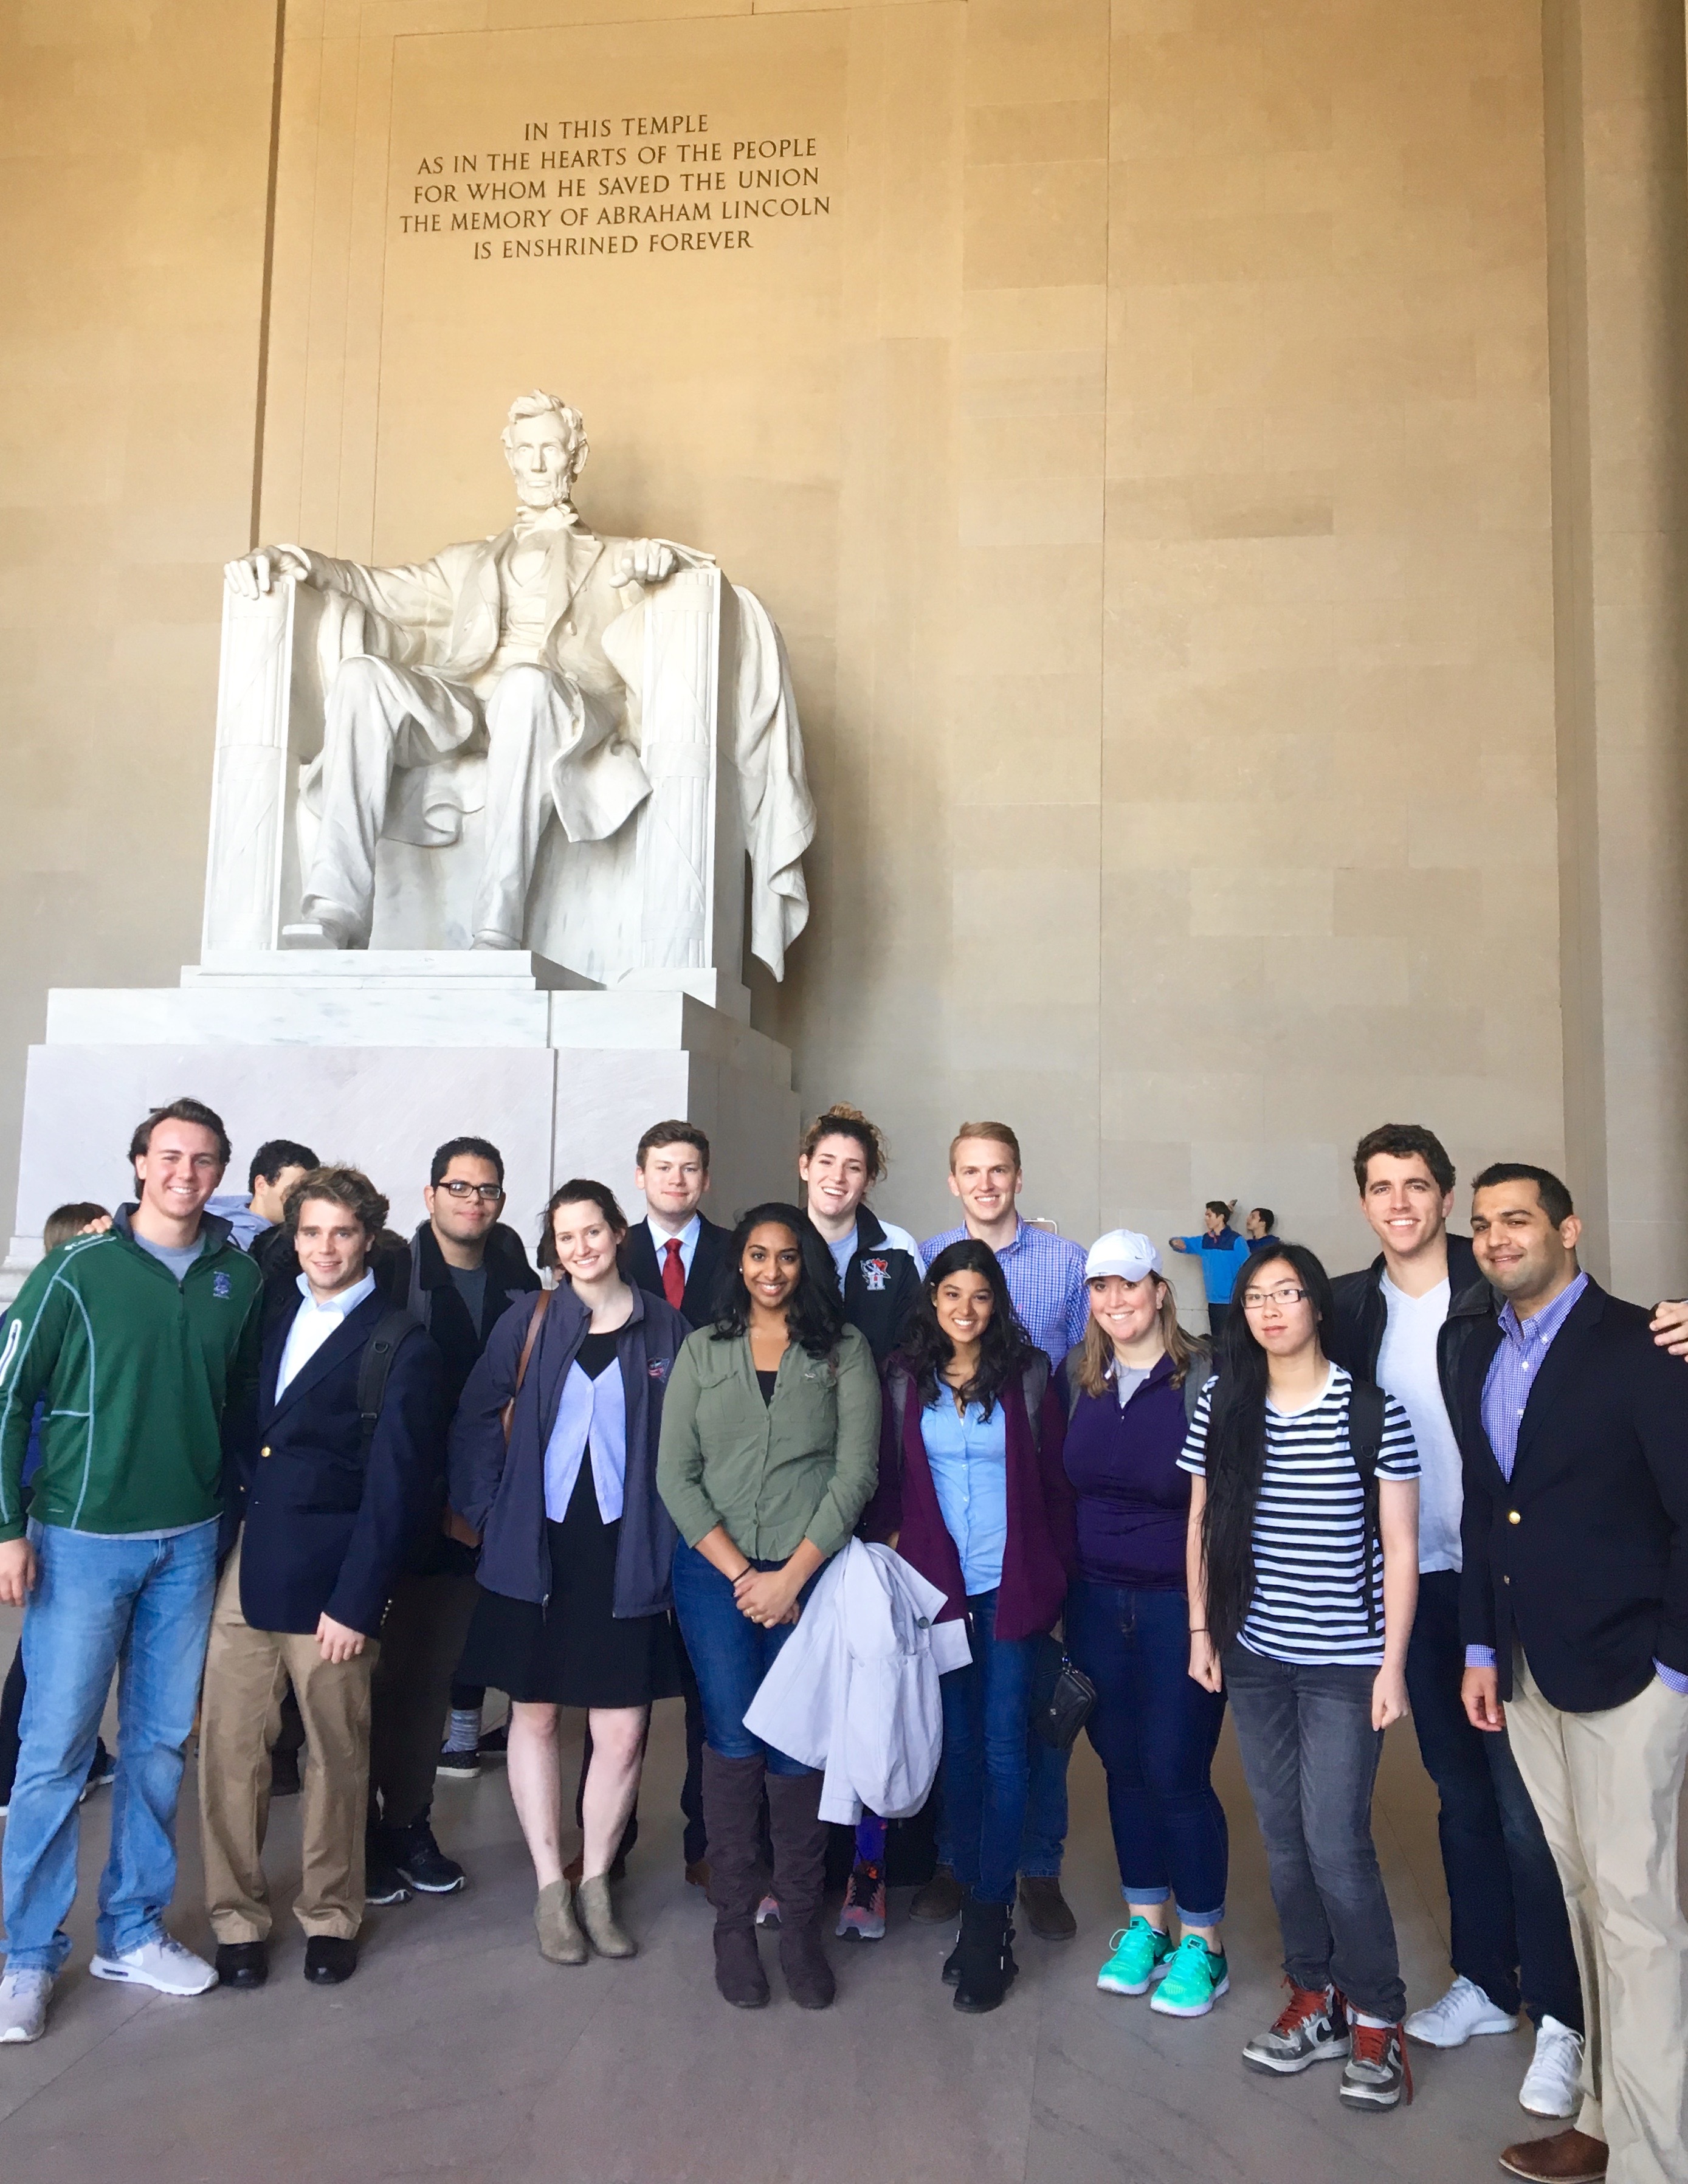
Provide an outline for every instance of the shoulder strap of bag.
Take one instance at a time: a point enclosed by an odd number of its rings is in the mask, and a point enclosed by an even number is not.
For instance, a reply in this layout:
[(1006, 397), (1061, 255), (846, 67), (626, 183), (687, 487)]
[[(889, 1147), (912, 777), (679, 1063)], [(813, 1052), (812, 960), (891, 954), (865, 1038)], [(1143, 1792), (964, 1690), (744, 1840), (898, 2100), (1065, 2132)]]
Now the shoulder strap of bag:
[(515, 1401), (522, 1386), (539, 1333), (554, 1292), (542, 1289), (535, 1297), (519, 1361), (515, 1389), (510, 1400), (502, 1407), (501, 1416), (504, 1435), (507, 1446), (511, 1437)]
[(407, 1308), (399, 1307), (387, 1311), (376, 1324), (365, 1346), (360, 1360), (356, 1392), (360, 1419), (360, 1461), (366, 1461), (373, 1444), (393, 1358), (398, 1347), (409, 1331), (421, 1324)]
[(1210, 1376), (1217, 1368), (1210, 1353), (1204, 1351), (1195, 1351), (1186, 1365), (1182, 1386), (1187, 1428), (1193, 1424), (1203, 1390)]
[(1376, 1635), (1379, 1625), (1377, 1593), (1371, 1577), (1379, 1535), (1379, 1498), (1378, 1476), (1384, 1428), (1385, 1399), (1384, 1391), (1371, 1382), (1356, 1379), (1351, 1384), (1348, 1418), (1349, 1451), (1362, 1482), (1363, 1506), (1362, 1537), (1362, 1580), (1366, 1589), (1368, 1635)]

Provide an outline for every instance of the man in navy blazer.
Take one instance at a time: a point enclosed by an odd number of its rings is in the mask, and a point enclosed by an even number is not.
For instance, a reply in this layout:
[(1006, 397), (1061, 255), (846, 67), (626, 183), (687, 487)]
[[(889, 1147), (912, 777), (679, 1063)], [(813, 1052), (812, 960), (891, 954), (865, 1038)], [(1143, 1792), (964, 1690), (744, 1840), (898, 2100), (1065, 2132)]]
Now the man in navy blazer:
[(1501, 2166), (1535, 2184), (1683, 2184), (1688, 2178), (1688, 1931), (1677, 1890), (1678, 1814), (1688, 1758), (1688, 1382), (1651, 1334), (1647, 1311), (1609, 1295), (1577, 1265), (1580, 1227), (1564, 1184), (1544, 1169), (1506, 1162), (1475, 1179), (1471, 1231), (1479, 1270), (1505, 1302), (1461, 1357), (1457, 1423), (1464, 1467), (1461, 1623), (1467, 1651), (1462, 1695), (1468, 1719), (1481, 1731), (1506, 1730), (1553, 1852), (1570, 1915), (1587, 2024), (1579, 2111), (1573, 2128), (1505, 2149)]
[[(388, 1594), (443, 1499), (447, 1409), (443, 1360), (426, 1333), (380, 1293), (366, 1261), (387, 1216), (387, 1202), (356, 1169), (316, 1168), (289, 1193), (286, 1214), (301, 1268), (296, 1309), (273, 1312), (263, 1350), (256, 1440), (243, 1451), (228, 1494), (233, 1545), (219, 1584), (205, 1671), (200, 1738), (202, 1829), (208, 1903), (223, 1984), (256, 1987), (266, 1978), (271, 1916), (261, 1859), (281, 1696), (292, 1679), (311, 1757), (303, 1781), (303, 1880), (294, 1913), (307, 1937), (305, 1977), (335, 1985), (352, 1975), (365, 1900), (365, 1823), (369, 1767), (370, 1682)], [(376, 1337), (388, 1363), (377, 1401), (365, 1368)]]
[(709, 1188), (710, 1151), (708, 1138), (694, 1123), (676, 1119), (654, 1124), (642, 1134), (636, 1153), (635, 1184), (646, 1199), (647, 1217), (632, 1223), (626, 1247), (625, 1277), (634, 1285), (665, 1298), (695, 1329), (713, 1319), (716, 1291), (731, 1232), (701, 1214), (701, 1202)]

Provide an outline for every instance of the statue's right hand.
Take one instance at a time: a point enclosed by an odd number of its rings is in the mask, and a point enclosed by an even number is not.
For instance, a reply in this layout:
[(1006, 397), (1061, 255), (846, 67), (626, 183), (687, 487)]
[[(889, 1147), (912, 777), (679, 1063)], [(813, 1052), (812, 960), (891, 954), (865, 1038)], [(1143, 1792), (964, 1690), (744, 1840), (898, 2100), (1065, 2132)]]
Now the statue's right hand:
[(279, 544), (263, 549), (225, 565), (226, 586), (238, 596), (253, 600), (269, 593), (281, 577), (309, 579), (311, 566), (309, 556), (304, 549), (292, 544)]

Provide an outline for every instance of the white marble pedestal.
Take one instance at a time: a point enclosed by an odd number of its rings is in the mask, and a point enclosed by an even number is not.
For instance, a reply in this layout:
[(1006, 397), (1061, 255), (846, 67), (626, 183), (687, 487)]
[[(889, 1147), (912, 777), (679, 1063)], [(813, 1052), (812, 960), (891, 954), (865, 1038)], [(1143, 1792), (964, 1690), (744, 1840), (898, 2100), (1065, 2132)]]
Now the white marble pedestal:
[(134, 1194), (125, 1153), (132, 1128), (151, 1106), (185, 1095), (204, 1100), (225, 1117), (236, 1149), (226, 1188), (243, 1188), (248, 1160), (266, 1138), (289, 1136), (365, 1169), (393, 1201), (392, 1225), (405, 1233), (423, 1216), (420, 1195), (433, 1148), (454, 1134), (489, 1137), (506, 1158), (510, 1221), (532, 1246), (543, 1203), (556, 1184), (576, 1174), (608, 1183), (633, 1219), (643, 1210), (632, 1183), (633, 1148), (649, 1123), (673, 1116), (696, 1121), (712, 1139), (710, 1212), (722, 1221), (760, 1196), (790, 1194), (799, 1117), (788, 1052), (741, 1020), (739, 989), (707, 996), (702, 972), (645, 972), (640, 983), (602, 989), (529, 952), (225, 953), (184, 971), (175, 989), (57, 989), (49, 994), (46, 1042), (29, 1052), (17, 1213), (5, 1290), (40, 1256), (42, 1223), (54, 1205), (81, 1198), (114, 1205)]

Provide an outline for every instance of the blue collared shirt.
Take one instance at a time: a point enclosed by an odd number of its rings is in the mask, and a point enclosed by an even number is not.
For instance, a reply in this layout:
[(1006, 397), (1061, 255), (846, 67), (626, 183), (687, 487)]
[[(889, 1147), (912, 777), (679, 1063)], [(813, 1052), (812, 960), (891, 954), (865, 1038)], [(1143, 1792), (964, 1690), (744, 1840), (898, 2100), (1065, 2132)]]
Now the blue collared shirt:
[(680, 1261), (685, 1278), (689, 1277), (701, 1231), (701, 1217), (694, 1212), (684, 1227), (671, 1238), (648, 1214), (647, 1220), (656, 1256), (660, 1275), (665, 1264), (666, 1246), (671, 1240), (680, 1245)]
[[(1571, 1284), (1532, 1318), (1520, 1322), (1510, 1301), (1502, 1307), (1498, 1322), (1501, 1339), (1485, 1376), (1481, 1403), (1484, 1429), (1504, 1478), (1510, 1483), (1513, 1474), (1520, 1429), (1527, 1404), (1551, 1346), (1588, 1286), (1587, 1273), (1579, 1272)], [(1688, 1676), (1654, 1661), (1659, 1676), (1671, 1690), (1688, 1696)], [(1495, 1649), (1474, 1644), (1466, 1648), (1467, 1666), (1495, 1666)]]
[[(1033, 1342), (1046, 1352), (1053, 1367), (1082, 1339), (1090, 1313), (1084, 1276), (1087, 1252), (1077, 1244), (1021, 1221), (1014, 1240), (996, 1253), (1012, 1304)], [(967, 1240), (970, 1231), (963, 1225), (925, 1240), (919, 1247), (922, 1267), (928, 1269), (935, 1256), (950, 1245)]]
[(966, 1594), (971, 1597), (995, 1590), (1000, 1584), (1007, 1530), (1006, 1420), (1000, 1400), (986, 1420), (978, 1402), (968, 1402), (964, 1417), (957, 1414), (953, 1393), (941, 1383), (936, 1401), (922, 1409), (921, 1420), (923, 1445), (944, 1523), (956, 1546)]
[(278, 1369), (275, 1393), (277, 1400), (317, 1351), (323, 1346), (352, 1312), (376, 1290), (376, 1277), (370, 1270), (355, 1285), (322, 1301), (314, 1297), (307, 1276), (303, 1272), (296, 1278), (302, 1301), (287, 1338)]

